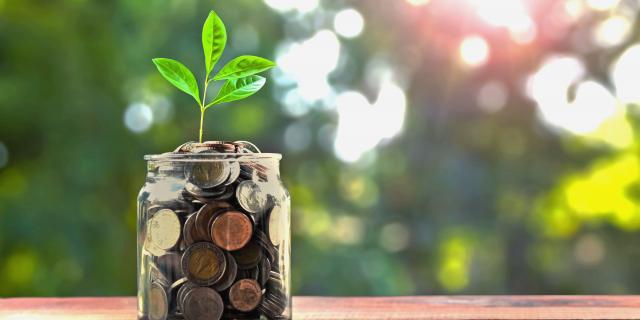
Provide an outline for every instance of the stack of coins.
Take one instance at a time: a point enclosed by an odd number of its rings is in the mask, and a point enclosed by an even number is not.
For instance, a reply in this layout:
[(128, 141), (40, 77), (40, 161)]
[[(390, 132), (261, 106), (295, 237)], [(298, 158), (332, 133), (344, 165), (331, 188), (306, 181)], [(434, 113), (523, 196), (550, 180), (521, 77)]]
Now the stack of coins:
[[(289, 302), (281, 270), (282, 257), (280, 252), (284, 236), (288, 230), (283, 230), (283, 213), (277, 196), (272, 193), (280, 187), (279, 182), (268, 182), (269, 168), (254, 161), (243, 161), (234, 156), (224, 160), (194, 161), (184, 165), (185, 184), (178, 199), (149, 204), (146, 210), (147, 219), (143, 254), (149, 257), (145, 309), (143, 319), (155, 320), (172, 319), (198, 320), (203, 319), (288, 319), (286, 312)], [(178, 147), (173, 153), (255, 153), (260, 151), (249, 142), (225, 142), (214, 141), (202, 143), (189, 142)]]

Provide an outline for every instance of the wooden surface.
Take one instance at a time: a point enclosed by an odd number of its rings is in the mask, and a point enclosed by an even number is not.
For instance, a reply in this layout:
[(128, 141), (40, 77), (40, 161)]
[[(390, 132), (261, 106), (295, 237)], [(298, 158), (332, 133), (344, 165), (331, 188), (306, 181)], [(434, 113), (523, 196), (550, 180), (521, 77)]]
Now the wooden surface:
[[(294, 319), (640, 319), (640, 296), (430, 296), (428, 297), (373, 297), (367, 298), (351, 297), (347, 298), (327, 297), (294, 297)], [(109, 298), (18, 298), (0, 299), (0, 320), (40, 320), (109, 319), (136, 319), (135, 297), (111, 297)]]

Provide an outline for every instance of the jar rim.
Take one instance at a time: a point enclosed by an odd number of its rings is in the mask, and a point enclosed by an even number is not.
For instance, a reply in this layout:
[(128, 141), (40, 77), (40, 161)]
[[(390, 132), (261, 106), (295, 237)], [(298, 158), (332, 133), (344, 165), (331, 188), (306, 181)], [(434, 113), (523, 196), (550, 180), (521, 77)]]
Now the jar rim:
[(283, 156), (278, 153), (213, 153), (209, 152), (201, 153), (178, 153), (166, 152), (168, 153), (156, 154), (149, 154), (144, 156), (144, 160), (149, 161), (162, 161), (185, 162), (214, 161), (246, 161), (269, 160), (280, 160)]

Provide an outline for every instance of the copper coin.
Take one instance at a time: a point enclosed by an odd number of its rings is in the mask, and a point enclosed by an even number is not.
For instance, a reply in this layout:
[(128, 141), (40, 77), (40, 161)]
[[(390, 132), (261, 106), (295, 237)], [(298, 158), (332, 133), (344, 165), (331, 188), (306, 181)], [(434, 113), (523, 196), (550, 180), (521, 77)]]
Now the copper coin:
[(199, 242), (188, 247), (182, 257), (182, 266), (183, 272), (188, 279), (196, 284), (206, 286), (211, 285), (220, 279), (224, 273), (226, 266), (225, 256), (223, 252), (213, 244), (206, 242)]
[(229, 292), (229, 297), (231, 305), (236, 309), (242, 311), (246, 312), (254, 310), (258, 306), (262, 300), (262, 289), (258, 283), (254, 280), (248, 279), (243, 279), (236, 282), (231, 288)]
[(163, 286), (157, 283), (152, 282), (149, 291), (149, 313), (148, 315), (150, 320), (162, 320), (166, 319), (168, 311), (169, 303), (167, 293)]
[(243, 213), (236, 211), (228, 211), (218, 216), (213, 222), (211, 226), (211, 237), (214, 243), (220, 247), (228, 251), (232, 251), (240, 249), (246, 245), (252, 237), (253, 229), (251, 220)]
[(223, 301), (219, 294), (213, 289), (206, 287), (197, 287), (192, 289), (185, 295), (183, 303), (183, 313), (185, 318), (191, 320), (217, 320), (221, 318), (224, 310), (224, 306)]
[(243, 269), (249, 269), (257, 266), (262, 258), (262, 247), (255, 241), (251, 241), (241, 249), (233, 252), (232, 254), (236, 261), (239, 267)]
[(209, 241), (212, 239), (210, 238), (209, 221), (222, 209), (228, 209), (232, 208), (230, 204), (226, 202), (216, 202), (205, 204), (197, 213), (195, 219), (196, 237), (201, 241)]

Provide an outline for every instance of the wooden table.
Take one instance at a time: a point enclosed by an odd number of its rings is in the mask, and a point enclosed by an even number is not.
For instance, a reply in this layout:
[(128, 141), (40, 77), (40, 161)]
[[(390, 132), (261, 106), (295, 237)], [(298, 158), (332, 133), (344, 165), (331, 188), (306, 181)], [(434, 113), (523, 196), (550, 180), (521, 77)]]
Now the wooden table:
[[(294, 297), (294, 319), (640, 319), (640, 296), (421, 296), (406, 297)], [(103, 297), (101, 298), (16, 298), (0, 299), (0, 320), (40, 320), (109, 319), (136, 319), (135, 297)]]

